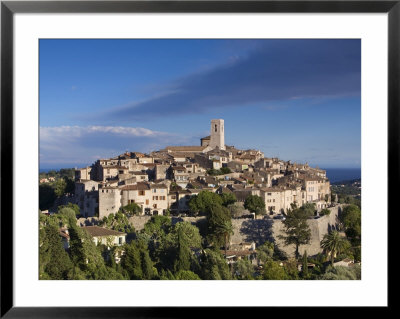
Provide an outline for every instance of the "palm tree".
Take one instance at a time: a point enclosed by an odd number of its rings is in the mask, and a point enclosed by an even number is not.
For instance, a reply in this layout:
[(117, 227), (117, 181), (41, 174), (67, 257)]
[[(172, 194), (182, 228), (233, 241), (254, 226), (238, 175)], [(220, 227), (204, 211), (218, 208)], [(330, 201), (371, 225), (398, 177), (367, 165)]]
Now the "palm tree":
[(331, 264), (333, 265), (336, 255), (348, 249), (350, 245), (348, 241), (344, 238), (337, 231), (333, 231), (328, 234), (325, 234), (321, 242), (321, 248), (323, 248), (331, 257)]
[(216, 234), (224, 237), (225, 247), (225, 259), (227, 255), (227, 251), (228, 241), (231, 235), (234, 233), (231, 221), (227, 220), (225, 220), (220, 223), (216, 225)]

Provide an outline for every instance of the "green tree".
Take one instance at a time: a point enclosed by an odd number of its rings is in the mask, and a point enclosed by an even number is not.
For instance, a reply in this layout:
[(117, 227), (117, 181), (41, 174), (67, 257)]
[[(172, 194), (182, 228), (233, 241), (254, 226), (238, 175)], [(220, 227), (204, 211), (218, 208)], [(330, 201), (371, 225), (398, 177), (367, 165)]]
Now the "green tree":
[(156, 241), (158, 241), (165, 237), (166, 234), (169, 233), (171, 226), (171, 219), (165, 216), (159, 215), (155, 216), (152, 216), (150, 220), (144, 225), (144, 228), (142, 232), (150, 236), (150, 238)]
[(62, 197), (60, 196), (64, 195), (67, 185), (66, 181), (63, 179), (57, 179), (54, 184), (54, 192), (57, 197)]
[(299, 246), (304, 245), (309, 243), (311, 238), (311, 231), (307, 221), (309, 215), (308, 209), (297, 208), (288, 212), (286, 219), (282, 222), (284, 226), (285, 236), (279, 235), (279, 238), (284, 240), (285, 246), (295, 244), (295, 255), (298, 260), (299, 256)]
[(307, 251), (305, 251), (303, 256), (302, 265), (302, 277), (305, 279), (309, 279), (310, 275), (309, 276), (308, 266), (308, 262)]
[(101, 246), (96, 246), (90, 234), (86, 231), (75, 224), (69, 225), (70, 245), (70, 256), (73, 263), (73, 279), (109, 280), (117, 280), (124, 279), (123, 276), (114, 269), (110, 267), (107, 267), (103, 258), (102, 253)]
[(80, 209), (78, 205), (74, 204), (69, 202), (67, 205), (62, 205), (58, 206), (57, 211), (60, 213), (61, 210), (65, 208), (68, 208), (73, 210), (75, 214), (75, 216), (79, 216), (80, 214)]
[(299, 208), (301, 214), (306, 218), (310, 217), (316, 214), (316, 208), (315, 203), (306, 203)]
[(299, 278), (298, 264), (296, 259), (294, 258), (290, 258), (285, 262), (284, 267), (285, 271), (288, 277), (288, 279), (293, 280), (298, 280)]
[(178, 242), (179, 238), (185, 242), (188, 247), (193, 248), (201, 248), (201, 243), (202, 239), (200, 235), (199, 230), (196, 226), (193, 225), (189, 222), (179, 222), (170, 228), (170, 232), (166, 235), (166, 241), (169, 245), (173, 245)]
[(140, 252), (141, 264), (143, 279), (149, 280), (153, 279), (158, 276), (157, 275), (157, 270), (154, 266), (154, 264), (150, 257), (148, 249), (145, 245), (139, 242), (137, 243)]
[(221, 194), (220, 194), (222, 201), (222, 205), (226, 207), (233, 204), (237, 201), (237, 199), (234, 193), (223, 193)]
[(64, 249), (58, 228), (53, 225), (48, 225), (41, 228), (39, 234), (39, 279), (45, 279), (62, 280), (69, 279), (71, 275), (72, 265), (71, 261), (67, 253)]
[(115, 215), (111, 213), (107, 216), (104, 217), (103, 220), (100, 220), (99, 225), (116, 231), (128, 233), (127, 234), (133, 233), (135, 232), (134, 227), (130, 224), (128, 219), (126, 215), (121, 211), (117, 211)]
[(122, 207), (121, 210), (124, 213), (129, 217), (133, 215), (139, 215), (142, 213), (142, 209), (138, 204), (134, 203), (131, 203), (127, 205)]
[(252, 265), (250, 260), (246, 259), (241, 259), (236, 262), (235, 266), (235, 270), (236, 278), (240, 280), (251, 280), (255, 278), (253, 276), (254, 272), (254, 266)]
[(229, 240), (231, 235), (234, 234), (232, 225), (231, 220), (225, 220), (218, 222), (215, 226), (215, 233), (218, 237), (219, 236), (223, 237), (225, 245), (225, 258), (227, 255), (227, 251)]
[(229, 209), (232, 218), (238, 218), (242, 216), (243, 214), (244, 209), (243, 206), (236, 202), (236, 203), (228, 205), (227, 208)]
[(228, 167), (222, 167), (220, 170), (221, 174), (230, 174), (231, 172), (230, 168)]
[(361, 243), (361, 210), (358, 206), (354, 205), (349, 205), (344, 207), (342, 212), (339, 216), (340, 221), (344, 224), (345, 230), (346, 235), (350, 240), (354, 246), (359, 246)]
[(39, 209), (42, 210), (46, 210), (50, 208), (53, 205), (56, 198), (57, 197), (55, 193), (54, 189), (51, 185), (47, 184), (40, 184), (39, 187)]
[(333, 265), (336, 255), (349, 249), (351, 244), (336, 231), (332, 231), (331, 233), (325, 234), (321, 242), (321, 247), (327, 254), (331, 259), (331, 265)]
[(272, 260), (274, 252), (274, 245), (272, 242), (266, 241), (264, 244), (257, 247), (257, 257), (260, 263), (265, 263), (268, 261)]
[(201, 261), (202, 279), (207, 280), (228, 280), (232, 278), (231, 275), (228, 264), (223, 256), (219, 251), (215, 251), (210, 249), (205, 249), (201, 257)]
[(225, 244), (226, 247), (227, 240), (232, 232), (232, 228), (230, 212), (226, 207), (219, 205), (215, 204), (211, 207), (207, 217), (207, 238), (208, 242), (212, 244), (214, 247), (218, 248)]
[(177, 244), (177, 252), (174, 265), (174, 270), (175, 272), (182, 271), (186, 271), (190, 270), (191, 262), (191, 251), (184, 237), (184, 235), (182, 229), (179, 229), (177, 233), (178, 237)]
[(320, 213), (318, 214), (321, 216), (326, 216), (324, 215), (329, 216), (331, 212), (329, 209), (322, 209)]
[(66, 184), (65, 183), (65, 187), (64, 192), (67, 193), (74, 194), (75, 192), (75, 183), (73, 179), (69, 178), (66, 176), (63, 177), (63, 178)]
[(256, 195), (249, 195), (245, 200), (244, 207), (253, 213), (259, 214), (263, 212), (265, 212), (265, 203), (263, 199), (260, 196)]
[(271, 260), (264, 264), (263, 279), (266, 280), (288, 280), (289, 278), (283, 266), (280, 266), (279, 263)]
[(360, 265), (356, 265), (352, 267), (348, 267), (340, 266), (334, 267), (330, 266), (326, 269), (325, 273), (321, 275), (318, 279), (323, 280), (361, 280), (361, 267)]
[(176, 273), (175, 278), (177, 280), (201, 280), (201, 278), (195, 273), (189, 270), (181, 270)]
[(74, 179), (75, 177), (75, 169), (73, 168), (64, 168), (60, 169), (58, 173), (57, 173), (60, 177), (65, 178)]
[(205, 213), (209, 213), (212, 206), (215, 205), (222, 205), (223, 202), (221, 197), (217, 194), (209, 191), (201, 191), (198, 195), (192, 196), (192, 197), (189, 202), (189, 207), (191, 211), (192, 212), (196, 214), (200, 212)]
[(197, 260), (193, 257), (192, 250), (201, 248), (201, 237), (198, 228), (188, 222), (178, 222), (173, 226), (168, 234), (162, 240), (157, 250), (158, 259), (162, 268), (172, 270), (177, 273), (180, 270), (195, 270), (197, 267)]
[(134, 241), (133, 240), (130, 244), (126, 244), (125, 247), (125, 254), (122, 256), (121, 261), (121, 265), (124, 270), (128, 273), (129, 279), (134, 280), (143, 279), (142, 262), (141, 254), (139, 249)]

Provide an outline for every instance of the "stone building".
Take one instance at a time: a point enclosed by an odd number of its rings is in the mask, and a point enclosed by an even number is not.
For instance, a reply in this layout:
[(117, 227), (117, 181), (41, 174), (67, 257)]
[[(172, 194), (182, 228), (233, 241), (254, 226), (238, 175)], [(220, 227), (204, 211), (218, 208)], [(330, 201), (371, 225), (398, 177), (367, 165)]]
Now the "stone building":
[[(225, 144), (224, 119), (212, 119), (210, 129), (210, 135), (202, 138), (199, 146), (168, 146), (163, 149), (148, 154), (137, 152), (126, 152), (110, 159), (99, 159), (90, 167), (83, 168), (76, 171), (76, 200), (81, 210), (82, 215), (89, 217), (98, 215), (100, 219), (118, 211), (122, 207), (132, 203), (138, 204), (142, 210), (142, 214), (150, 215), (163, 214), (169, 209), (179, 212), (188, 210), (187, 204), (191, 197), (203, 190), (228, 189), (235, 194), (239, 202), (243, 202), (249, 194), (261, 196), (264, 201), (268, 214), (286, 213), (295, 202), (299, 207), (306, 203), (315, 203), (318, 210), (326, 208), (330, 201), (330, 184), (325, 171), (318, 168), (311, 168), (307, 163), (303, 164), (293, 163), (272, 157), (264, 157), (264, 153), (255, 149), (242, 150)], [(231, 168), (232, 174), (213, 176), (206, 174), (209, 169), (219, 170), (223, 167)]]
[(222, 119), (214, 119), (212, 120), (211, 121), (211, 131), (210, 142), (209, 146), (213, 149), (217, 148), (223, 150), (225, 150), (225, 146), (224, 125), (224, 120)]

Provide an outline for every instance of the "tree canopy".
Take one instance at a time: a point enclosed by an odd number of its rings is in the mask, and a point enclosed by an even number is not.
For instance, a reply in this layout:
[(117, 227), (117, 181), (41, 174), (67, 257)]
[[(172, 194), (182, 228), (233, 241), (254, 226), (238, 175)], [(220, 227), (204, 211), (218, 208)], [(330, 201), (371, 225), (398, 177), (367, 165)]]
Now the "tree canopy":
[(311, 231), (309, 226), (307, 220), (311, 211), (310, 207), (302, 208), (297, 208), (288, 212), (286, 219), (282, 222), (284, 226), (285, 234), (278, 237), (284, 240), (285, 245), (295, 245), (295, 255), (297, 259), (299, 256), (299, 246), (304, 245), (309, 243), (311, 238)]
[(334, 260), (334, 259), (337, 255), (338, 254), (347, 250), (350, 248), (350, 243), (344, 238), (336, 231), (332, 231), (331, 233), (325, 234), (321, 242), (321, 248), (323, 248), (325, 252), (326, 250), (328, 257), (329, 255), (331, 259), (331, 263), (333, 266)]
[(265, 214), (265, 203), (263, 199), (260, 196), (256, 195), (250, 195), (245, 199), (244, 206), (245, 208), (249, 210), (249, 211), (258, 215), (259, 214)]
[(210, 210), (213, 205), (222, 205), (223, 203), (223, 199), (218, 194), (208, 191), (201, 191), (198, 195), (194, 195), (190, 200), (189, 203), (189, 207), (191, 211), (195, 213), (199, 213), (200, 212), (205, 214), (209, 213)]

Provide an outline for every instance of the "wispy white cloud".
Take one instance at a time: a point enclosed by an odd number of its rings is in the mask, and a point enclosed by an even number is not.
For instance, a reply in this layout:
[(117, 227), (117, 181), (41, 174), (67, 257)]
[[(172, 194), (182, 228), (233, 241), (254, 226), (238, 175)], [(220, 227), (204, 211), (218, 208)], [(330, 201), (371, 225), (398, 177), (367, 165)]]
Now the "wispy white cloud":
[(158, 131), (140, 127), (106, 126), (59, 126), (57, 127), (40, 127), (40, 158), (41, 164), (50, 165), (63, 164), (70, 163), (71, 165), (83, 163), (91, 163), (100, 158), (115, 156), (127, 150), (135, 151), (148, 152), (164, 147), (167, 144), (183, 143), (187, 141), (189, 137), (182, 137), (176, 134)]
[(139, 127), (137, 128), (132, 127), (114, 126), (88, 126), (84, 127), (80, 126), (60, 126), (56, 127), (40, 127), (40, 138), (45, 139), (57, 137), (61, 136), (66, 137), (66, 136), (73, 137), (79, 137), (85, 134), (107, 133), (119, 135), (128, 135), (138, 137), (148, 137), (167, 136), (172, 134), (164, 132), (155, 131), (148, 129)]

